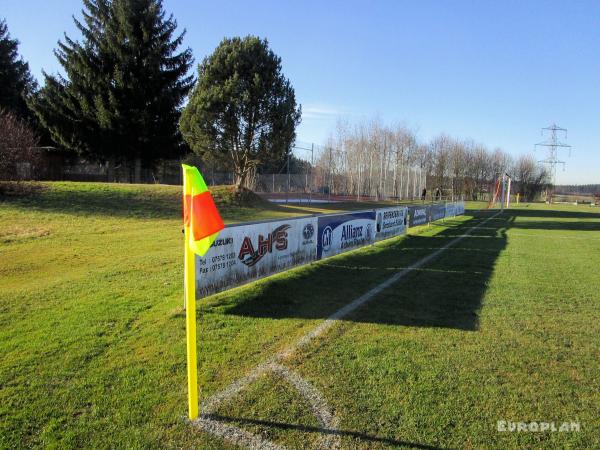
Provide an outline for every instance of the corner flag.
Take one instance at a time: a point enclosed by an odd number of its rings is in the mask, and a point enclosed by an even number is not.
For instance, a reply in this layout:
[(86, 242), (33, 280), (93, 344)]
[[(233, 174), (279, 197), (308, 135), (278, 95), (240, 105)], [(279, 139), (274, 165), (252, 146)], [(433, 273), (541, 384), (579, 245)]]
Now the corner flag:
[(200, 256), (203, 256), (214, 241), (219, 231), (223, 229), (224, 225), (204, 180), (197, 168), (186, 165), (182, 165), (184, 173), (183, 179), (184, 187), (183, 209), (184, 221), (184, 225), (188, 234), (187, 242), (191, 250)]
[(197, 168), (183, 164), (183, 212), (185, 235), (184, 253), (185, 257), (184, 279), (186, 307), (186, 331), (188, 386), (188, 400), (189, 418), (194, 421), (198, 416), (197, 350), (196, 345), (196, 309), (195, 286), (195, 253), (202, 257), (208, 250), (224, 225), (204, 180)]

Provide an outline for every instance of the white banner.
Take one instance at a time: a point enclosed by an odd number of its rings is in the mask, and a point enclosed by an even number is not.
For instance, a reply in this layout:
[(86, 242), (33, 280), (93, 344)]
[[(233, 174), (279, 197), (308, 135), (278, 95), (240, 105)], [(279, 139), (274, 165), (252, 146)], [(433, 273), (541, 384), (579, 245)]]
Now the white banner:
[(196, 297), (200, 298), (277, 272), (315, 260), (316, 256), (316, 243), (317, 217), (308, 217), (229, 226), (219, 233), (218, 237), (204, 257), (196, 257)]
[(381, 240), (404, 234), (406, 231), (408, 216), (408, 207), (392, 207), (388, 208), (376, 209), (376, 240)]

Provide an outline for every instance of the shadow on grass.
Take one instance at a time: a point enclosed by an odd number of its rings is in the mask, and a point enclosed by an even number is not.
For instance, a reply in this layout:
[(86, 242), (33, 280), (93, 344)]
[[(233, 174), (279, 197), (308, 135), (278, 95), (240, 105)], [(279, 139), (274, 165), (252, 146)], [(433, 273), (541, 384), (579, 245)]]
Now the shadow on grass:
[[(32, 189), (23, 190), (22, 194), (0, 196), (0, 203), (31, 211), (82, 216), (101, 216), (122, 218), (163, 219), (178, 219), (182, 216), (181, 188), (177, 186), (118, 184), (112, 183), (83, 183), (69, 182), (48, 184), (38, 183), (30, 183), (26, 185)], [(256, 220), (256, 213), (261, 212), (274, 216), (311, 215), (309, 208), (319, 209), (319, 212), (338, 212), (342, 210), (370, 209), (383, 205), (379, 203), (369, 202), (363, 204), (349, 203), (316, 204), (308, 205), (280, 204), (269, 202), (252, 193), (247, 194), (242, 200), (238, 199), (229, 186), (220, 186), (210, 190), (226, 222), (251, 221)]]
[(396, 440), (382, 437), (374, 436), (361, 432), (342, 430), (333, 430), (320, 427), (311, 426), (296, 424), (291, 424), (279, 422), (256, 419), (245, 418), (224, 416), (215, 414), (208, 414), (206, 418), (227, 422), (236, 423), (242, 425), (254, 425), (263, 426), (285, 430), (295, 430), (308, 433), (329, 434), (338, 435), (344, 437), (348, 437), (368, 443), (380, 443), (392, 446), (401, 446), (427, 450), (437, 450), (441, 448), (439, 447), (412, 442)]
[[(511, 228), (522, 229), (534, 229), (538, 230), (561, 231), (600, 231), (600, 221), (592, 221), (588, 220), (584, 221), (556, 221), (552, 220), (548, 221), (538, 220), (526, 220), (524, 221), (518, 221), (513, 224)], [(598, 219), (600, 219), (599, 215)]]
[[(122, 218), (167, 219), (177, 219), (182, 217), (182, 205), (181, 188), (177, 186), (117, 184), (111, 183), (55, 183), (51, 185), (39, 184), (40, 188), (24, 194), (0, 197), (0, 204), (2, 203), (26, 210), (47, 213), (89, 216), (101, 216)], [(280, 206), (263, 200), (253, 194), (240, 203), (229, 187), (219, 187), (212, 190), (212, 194), (226, 221), (251, 220), (257, 211), (267, 211), (282, 215), (297, 213), (307, 214), (305, 210)]]
[[(276, 319), (285, 318), (324, 319), (336, 311), (398, 272), (408, 267), (462, 235), (469, 229), (492, 214), (485, 212), (470, 220), (447, 220), (438, 233), (407, 236), (403, 239), (386, 241), (360, 251), (328, 259), (255, 284), (252, 288), (239, 290), (233, 295), (221, 294), (207, 307), (220, 309), (227, 314)], [(478, 312), (497, 258), (507, 244), (506, 227), (515, 219), (510, 214), (501, 218), (492, 220), (454, 244), (429, 263), (410, 272), (397, 283), (377, 294), (375, 298), (344, 319), (352, 321), (423, 327), (442, 327), (472, 330), (478, 329)]]
[(508, 210), (507, 213), (517, 216), (521, 220), (515, 221), (512, 225), (513, 228), (522, 229), (530, 229), (560, 231), (560, 230), (571, 231), (600, 231), (600, 213), (592, 211), (588, 212), (561, 210), (535, 210), (523, 208)]
[(307, 207), (322, 210), (326, 213), (330, 212), (333, 213), (346, 210), (352, 210), (363, 209), (365, 210), (383, 207), (397, 206), (397, 203), (389, 201), (388, 202), (384, 201), (379, 202), (375, 201), (364, 201), (360, 202), (342, 202), (320, 203), (310, 203), (312, 204), (304, 203), (287, 203), (289, 204), (281, 203), (275, 203), (278, 205), (284, 206), (288, 208), (300, 207), (301, 208)]
[(560, 210), (532, 209), (525, 207), (510, 209), (506, 210), (507, 213), (517, 215), (521, 217), (559, 218), (570, 219), (600, 219), (600, 212), (595, 211), (590, 207), (590, 212), (578, 211)]
[(3, 197), (2, 202), (15, 207), (33, 211), (61, 214), (92, 216), (96, 215), (116, 217), (173, 218), (181, 215), (181, 194), (174, 190), (167, 190), (161, 191), (151, 186), (137, 186), (102, 183), (66, 183), (49, 186), (27, 195), (7, 197)]
[[(10, 195), (3, 195), (0, 189), (0, 203), (32, 211), (71, 215), (134, 218), (176, 219), (181, 217), (181, 186), (120, 184), (116, 183), (91, 183), (67, 182), (45, 183), (32, 182), (22, 184), (19, 189)], [(231, 186), (211, 187), (211, 192), (226, 222), (249, 221), (256, 220), (256, 212), (272, 213), (272, 217), (294, 215), (312, 215), (311, 210), (318, 210), (318, 213), (333, 213), (348, 210), (363, 210), (389, 206), (394, 203), (368, 201), (363, 203), (349, 202), (302, 204), (290, 204), (270, 202), (249, 191), (241, 202), (234, 194)]]
[[(509, 209), (500, 216), (486, 223), (452, 246), (426, 265), (413, 270), (398, 282), (381, 292), (371, 301), (344, 319), (349, 321), (420, 327), (440, 327), (477, 331), (479, 310), (498, 256), (507, 245), (507, 229), (600, 231), (600, 214), (568, 211)], [(235, 295), (221, 294), (216, 302), (225, 313), (244, 316), (279, 319), (284, 318), (324, 319), (399, 271), (403, 270), (465, 233), (469, 229), (491, 215), (492, 211), (480, 211), (470, 220), (446, 220), (439, 232), (410, 235), (402, 239), (383, 242), (359, 251), (321, 261), (308, 266), (255, 284), (253, 288), (236, 291)]]

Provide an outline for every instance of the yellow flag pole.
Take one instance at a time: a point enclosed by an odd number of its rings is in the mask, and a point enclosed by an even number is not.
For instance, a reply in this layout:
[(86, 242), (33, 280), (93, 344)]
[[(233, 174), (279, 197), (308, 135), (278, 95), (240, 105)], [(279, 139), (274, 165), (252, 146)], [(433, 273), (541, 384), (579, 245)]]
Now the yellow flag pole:
[(196, 324), (196, 310), (195, 287), (195, 255), (190, 249), (188, 235), (190, 229), (186, 227), (185, 234), (185, 258), (184, 269), (185, 275), (184, 279), (186, 306), (186, 325), (187, 359), (188, 391), (188, 401), (189, 417), (191, 421), (198, 417), (198, 393), (197, 370)]

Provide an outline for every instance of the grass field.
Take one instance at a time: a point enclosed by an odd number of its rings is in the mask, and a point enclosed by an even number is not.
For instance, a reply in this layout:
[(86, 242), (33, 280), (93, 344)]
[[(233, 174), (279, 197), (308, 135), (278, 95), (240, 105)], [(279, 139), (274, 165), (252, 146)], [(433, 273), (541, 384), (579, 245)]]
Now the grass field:
[[(523, 204), (484, 223), (491, 213), (470, 211), (463, 217), (409, 230), (409, 235), (304, 267), (205, 299), (198, 303), (199, 378), (202, 400), (210, 398), (318, 325), (331, 314), (391, 276), (442, 247), (476, 225), (480, 227), (421, 268), (414, 270), (285, 360), (286, 365), (320, 392), (338, 422), (337, 433), (342, 448), (600, 448), (600, 276), (600, 211), (589, 207)], [(233, 448), (226, 441), (192, 427), (187, 420), (184, 312), (182, 306), (182, 239), (179, 189), (175, 187), (54, 183), (26, 198), (13, 198), (0, 202), (0, 448)], [(326, 432), (313, 415), (305, 398), (276, 374), (268, 373), (219, 406), (213, 416), (289, 448), (313, 448)], [(216, 196), (227, 222), (365, 207), (353, 204), (320, 205), (314, 209), (257, 202), (241, 207), (233, 203), (226, 189), (216, 189)], [(579, 433), (497, 432), (498, 420), (581, 423)]]

